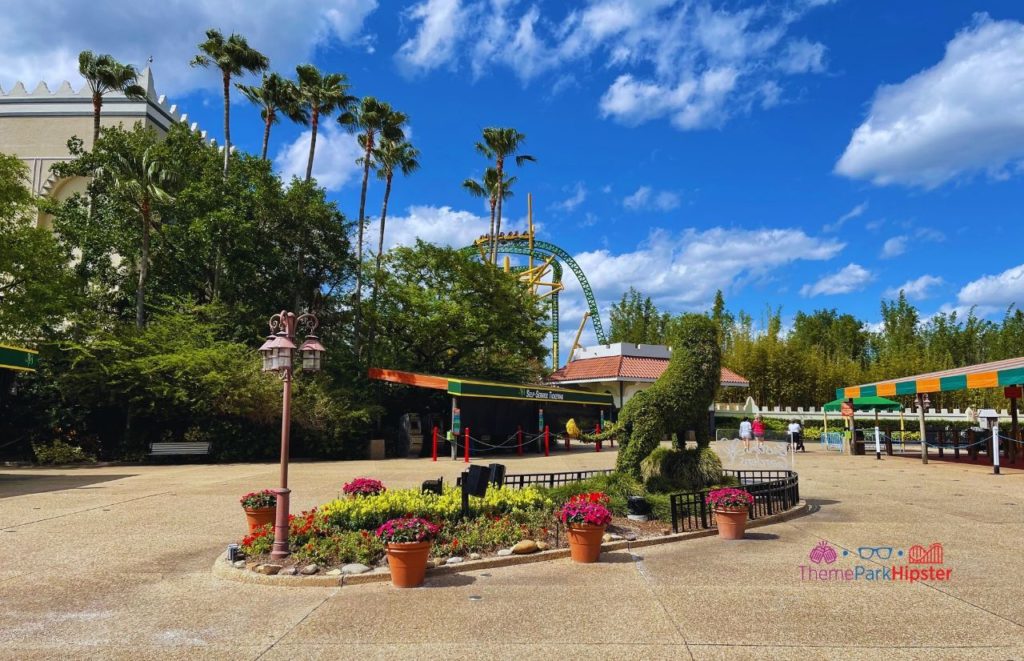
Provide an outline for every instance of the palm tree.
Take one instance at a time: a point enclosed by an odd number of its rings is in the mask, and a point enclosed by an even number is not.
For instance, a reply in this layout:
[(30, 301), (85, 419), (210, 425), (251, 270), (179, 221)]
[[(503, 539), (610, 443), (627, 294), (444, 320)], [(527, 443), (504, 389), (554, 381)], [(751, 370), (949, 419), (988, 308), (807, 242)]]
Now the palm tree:
[(145, 326), (145, 291), (150, 259), (150, 241), (157, 214), (154, 204), (160, 203), (165, 204), (174, 200), (168, 190), (175, 182), (175, 177), (163, 164), (158, 157), (155, 146), (150, 146), (141, 152), (115, 152), (110, 155), (110, 164), (97, 169), (96, 176), (109, 182), (111, 196), (138, 213), (141, 224), (141, 239), (136, 296), (136, 323), (139, 330)]
[(226, 39), (219, 30), (209, 28), (206, 32), (206, 40), (198, 45), (200, 52), (191, 62), (191, 66), (214, 67), (220, 69), (222, 76), (224, 109), (223, 113), (224, 125), (224, 175), (227, 175), (231, 145), (230, 132), (230, 92), (231, 78), (249, 72), (255, 73), (266, 70), (269, 64), (268, 58), (258, 51), (250, 47), (243, 36), (233, 33)]
[(487, 254), (490, 259), (492, 245), (495, 241), (495, 230), (496, 208), (499, 194), (503, 200), (510, 198), (513, 194), (511, 187), (518, 179), (514, 176), (506, 178), (500, 187), (498, 183), (498, 169), (488, 167), (485, 171), (482, 182), (471, 179), (464, 180), (462, 187), (475, 197), (488, 198), (490, 207), (490, 227), (488, 237), (488, 245)]
[(369, 171), (374, 162), (375, 142), (377, 137), (394, 142), (400, 142), (405, 138), (402, 126), (408, 118), (405, 114), (395, 110), (388, 104), (371, 97), (364, 97), (356, 108), (341, 115), (337, 121), (351, 131), (360, 131), (358, 138), (359, 144), (364, 150), (364, 154), (360, 161), (363, 168), (363, 176), (360, 199), (358, 227), (356, 296), (356, 327), (358, 331), (358, 307), (361, 299), (363, 238), (365, 217), (365, 203)]
[(294, 82), (283, 77), (276, 73), (263, 76), (261, 86), (249, 86), (241, 84), (235, 86), (255, 105), (261, 107), (261, 116), (264, 121), (264, 131), (261, 155), (262, 160), (267, 160), (268, 148), (271, 126), (279, 121), (279, 113), (298, 123), (306, 123), (307, 119), (304, 109), (300, 106), (298, 98), (298, 89)]
[(378, 165), (377, 177), (385, 181), (385, 188), (382, 207), (376, 259), (375, 278), (372, 297), (376, 299), (377, 282), (379, 278), (385, 233), (385, 228), (389, 199), (392, 187), (393, 177), (396, 170), (407, 176), (419, 169), (419, 151), (404, 139), (398, 142), (383, 138), (375, 152), (375, 159)]
[(356, 98), (347, 94), (349, 87), (346, 76), (340, 73), (322, 74), (314, 65), (304, 64), (297, 66), (299, 100), (303, 110), (308, 113), (309, 121), (312, 131), (305, 180), (309, 182), (311, 178), (320, 116), (331, 116), (336, 111), (346, 111), (356, 102)]
[(491, 237), (491, 251), (490, 258), (492, 263), (496, 262), (497, 244), (496, 237), (500, 231), (502, 216), (502, 204), (503, 198), (502, 189), (504, 182), (503, 178), (506, 159), (514, 156), (517, 167), (522, 165), (526, 162), (536, 162), (535, 158), (530, 155), (517, 153), (527, 139), (525, 135), (513, 128), (502, 128), (491, 127), (483, 129), (483, 141), (476, 144), (476, 150), (487, 158), (495, 160), (495, 167), (497, 171), (498, 191), (497, 199), (496, 222)]
[[(375, 310), (380, 277), (388, 204), (395, 172), (399, 171), (406, 176), (419, 169), (419, 152), (406, 140), (394, 141), (383, 137), (374, 153), (374, 158), (377, 165), (377, 177), (385, 181), (385, 188), (380, 219), (380, 225), (371, 298), (371, 308)], [(371, 327), (368, 343), (368, 355), (371, 362), (375, 333), (375, 322)]]
[(96, 54), (88, 49), (79, 53), (79, 73), (84, 78), (92, 93), (93, 113), (93, 146), (99, 138), (101, 111), (104, 94), (116, 91), (122, 92), (129, 99), (145, 99), (147, 91), (137, 84), (139, 73), (134, 65), (120, 63), (108, 54)]

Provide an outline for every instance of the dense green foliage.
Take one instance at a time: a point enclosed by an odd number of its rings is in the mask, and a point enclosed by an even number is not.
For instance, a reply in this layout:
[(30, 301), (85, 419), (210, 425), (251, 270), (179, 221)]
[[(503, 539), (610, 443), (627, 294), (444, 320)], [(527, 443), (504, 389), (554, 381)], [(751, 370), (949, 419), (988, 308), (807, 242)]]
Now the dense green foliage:
[[(881, 303), (882, 324), (876, 331), (851, 315), (828, 309), (795, 313), (791, 328), (784, 332), (781, 309), (767, 309), (757, 324), (750, 314), (728, 312), (720, 291), (709, 315), (718, 330), (723, 364), (751, 381), (750, 389), (722, 388), (716, 401), (744, 401), (749, 394), (761, 406), (819, 406), (835, 398), (835, 388), (1003, 359), (1024, 355), (1024, 312), (1011, 306), (999, 321), (980, 318), (974, 313), (940, 312), (925, 320), (903, 294)], [(613, 308), (611, 334), (614, 341), (672, 344), (668, 336), (677, 318), (668, 317), (634, 291)], [(991, 389), (932, 394), (932, 407), (941, 408), (1005, 405), (1000, 389)], [(903, 404), (910, 406), (910, 398), (903, 398)]]
[(641, 474), (646, 488), (650, 491), (662, 492), (685, 491), (696, 491), (711, 485), (719, 485), (723, 483), (722, 465), (719, 456), (714, 450), (705, 447), (693, 449), (671, 448), (660, 446), (650, 453), (641, 463)]
[(671, 326), (668, 339), (673, 351), (667, 369), (651, 387), (633, 396), (622, 409), (618, 419), (601, 437), (615, 437), (620, 443), (616, 468), (638, 479), (642, 477), (641, 464), (660, 442), (674, 434), (678, 443), (684, 443), (690, 433), (694, 434), (699, 447), (705, 447), (710, 442), (708, 408), (713, 403), (720, 376), (720, 350), (717, 338), (717, 330), (710, 319), (700, 314), (681, 315)]

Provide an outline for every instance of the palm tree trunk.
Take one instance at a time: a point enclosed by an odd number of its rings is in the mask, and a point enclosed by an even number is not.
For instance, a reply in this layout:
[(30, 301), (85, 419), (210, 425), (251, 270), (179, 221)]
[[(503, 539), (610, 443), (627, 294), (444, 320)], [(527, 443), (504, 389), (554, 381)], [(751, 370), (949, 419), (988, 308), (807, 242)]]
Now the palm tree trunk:
[(267, 156), (271, 126), (275, 116), (273, 112), (268, 112), (266, 117), (263, 138), (261, 156), (261, 160), (267, 160)]
[(306, 171), (305, 181), (308, 182), (311, 180), (311, 176), (314, 158), (319, 118), (319, 107), (313, 106), (311, 114), (311, 137), (309, 153)]
[(224, 122), (224, 137), (225, 141), (224, 148), (224, 155), (223, 174), (227, 177), (231, 143), (230, 136), (230, 123), (229, 119), (230, 105), (230, 74), (225, 72), (223, 76), (224, 110), (223, 114)]
[(492, 236), (492, 243), (491, 262), (496, 263), (498, 236), (500, 231), (502, 216), (502, 203), (504, 195), (503, 184), (504, 184), (503, 173), (503, 159), (499, 158), (496, 164), (498, 183), (497, 208), (497, 213), (495, 225)]
[[(375, 269), (371, 297), (371, 309), (376, 313), (376, 304), (380, 279), (381, 265), (385, 232), (385, 228), (388, 204), (392, 185), (393, 175), (389, 174), (386, 179), (386, 186), (384, 194), (380, 222), (380, 228), (378, 242), (378, 248), (375, 261)], [(371, 325), (367, 348), (368, 362), (372, 365), (372, 357), (375, 338), (376, 320), (376, 315), (374, 315)]]
[(141, 207), (142, 223), (142, 233), (138, 281), (136, 295), (136, 321), (137, 329), (142, 330), (145, 325), (145, 311), (144, 307), (145, 289), (148, 272), (150, 245), (151, 210), (148, 200), (144, 200)]
[(356, 355), (358, 356), (359, 346), (360, 312), (362, 277), (362, 269), (365, 205), (374, 134), (369, 128), (366, 133), (367, 138), (363, 164), (364, 168), (360, 199), (357, 237), (358, 237), (357, 249), (356, 282), (354, 312), (354, 335), (353, 344)]
[(496, 199), (492, 193), (490, 200), (490, 225), (488, 237), (487, 255), (489, 260), (493, 249), (494, 239), (496, 212)]
[(94, 149), (100, 133), (101, 110), (102, 104), (102, 94), (94, 93), (92, 98), (94, 114), (93, 119), (93, 141), (92, 148)]

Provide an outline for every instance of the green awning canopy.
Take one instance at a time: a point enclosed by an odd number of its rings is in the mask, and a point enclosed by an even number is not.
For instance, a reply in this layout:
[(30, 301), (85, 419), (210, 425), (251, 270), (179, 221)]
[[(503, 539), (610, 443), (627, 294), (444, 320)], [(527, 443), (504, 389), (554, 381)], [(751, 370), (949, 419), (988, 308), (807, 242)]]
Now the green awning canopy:
[(0, 344), (0, 369), (6, 369), (18, 371), (35, 371), (38, 364), (38, 352), (34, 350), (10, 345)]
[[(853, 398), (854, 411), (868, 411), (872, 410), (883, 411), (897, 411), (901, 409), (901, 403), (883, 397), (873, 396), (868, 397)], [(840, 411), (842, 403), (847, 400), (841, 399), (837, 399), (825, 404), (823, 408), (826, 412)]]

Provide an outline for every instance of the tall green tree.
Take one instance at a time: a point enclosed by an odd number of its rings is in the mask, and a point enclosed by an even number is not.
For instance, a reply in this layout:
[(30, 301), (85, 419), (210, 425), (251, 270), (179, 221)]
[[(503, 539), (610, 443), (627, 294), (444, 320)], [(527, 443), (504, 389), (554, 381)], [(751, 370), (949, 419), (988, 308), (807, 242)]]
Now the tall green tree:
[(527, 162), (536, 162), (535, 156), (519, 153), (525, 142), (526, 135), (513, 128), (488, 127), (483, 130), (481, 141), (476, 143), (476, 150), (487, 158), (494, 160), (497, 173), (498, 186), (496, 222), (491, 237), (490, 261), (496, 264), (497, 256), (497, 237), (501, 229), (504, 176), (506, 161), (510, 158), (514, 158), (516, 165), (521, 166)]
[(254, 73), (266, 70), (269, 65), (268, 57), (251, 47), (243, 36), (233, 33), (227, 39), (218, 29), (208, 29), (206, 33), (206, 40), (198, 45), (200, 52), (191, 62), (191, 66), (200, 66), (205, 68), (214, 67), (220, 70), (222, 78), (223, 95), (224, 151), (223, 172), (227, 174), (231, 148), (230, 125), (230, 90), (232, 77), (242, 75), (248, 72)]
[(535, 382), (541, 376), (547, 351), (543, 345), (546, 334), (544, 308), (513, 276), (451, 249), (418, 242), (414, 247), (396, 247), (384, 256), (377, 314), (380, 332), (375, 354), (380, 364), (413, 371), (474, 377), (525, 383)]
[(106, 180), (109, 185), (109, 194), (138, 214), (141, 232), (137, 270), (137, 282), (135, 299), (137, 328), (142, 329), (145, 325), (145, 295), (151, 257), (151, 237), (159, 217), (158, 205), (170, 203), (174, 199), (169, 189), (176, 182), (176, 177), (159, 158), (157, 145), (152, 145), (141, 152), (128, 151), (111, 154), (107, 165), (100, 167), (96, 172), (97, 178)]
[(350, 111), (341, 115), (338, 120), (341, 125), (358, 134), (358, 141), (364, 152), (360, 160), (363, 168), (363, 176), (361, 186), (357, 237), (357, 271), (355, 295), (355, 307), (357, 311), (356, 328), (356, 336), (359, 336), (359, 327), (358, 311), (361, 298), (363, 241), (365, 218), (365, 203), (370, 169), (375, 166), (375, 151), (378, 139), (389, 141), (396, 143), (404, 139), (403, 126), (409, 118), (405, 114), (395, 110), (388, 103), (377, 100), (373, 97), (363, 97), (357, 106)]
[(311, 178), (320, 118), (330, 116), (337, 112), (347, 112), (358, 99), (348, 94), (350, 86), (345, 75), (341, 73), (324, 74), (312, 64), (303, 64), (296, 67), (298, 82), (299, 101), (302, 109), (308, 114), (311, 133), (309, 152), (305, 176), (307, 183)]
[(645, 297), (631, 286), (618, 303), (614, 303), (611, 307), (610, 317), (611, 321), (609, 342), (624, 342), (638, 344), (664, 344), (666, 332), (671, 316), (667, 313), (659, 311), (650, 297)]
[(498, 169), (489, 167), (485, 169), (483, 178), (479, 181), (471, 178), (463, 180), (462, 187), (473, 196), (488, 199), (490, 210), (490, 226), (488, 236), (488, 243), (487, 254), (490, 255), (492, 242), (495, 235), (495, 228), (496, 210), (499, 194), (505, 201), (513, 196), (512, 187), (517, 180), (515, 176), (506, 177), (504, 181), (499, 183)]
[(101, 112), (104, 96), (111, 92), (120, 92), (130, 99), (144, 99), (147, 91), (138, 84), (139, 71), (132, 65), (120, 63), (109, 54), (96, 54), (89, 50), (85, 50), (79, 53), (79, 73), (85, 80), (91, 91), (93, 110), (93, 145), (99, 139)]
[[(380, 218), (380, 224), (371, 299), (371, 310), (376, 308), (380, 280), (388, 206), (394, 176), (397, 171), (407, 176), (419, 169), (419, 151), (407, 141), (392, 141), (385, 138), (380, 141), (375, 151), (375, 159), (378, 165), (377, 176), (385, 181), (385, 185)], [(376, 322), (371, 325), (367, 352), (371, 361), (376, 328)]]
[(272, 73), (268, 75), (264, 75), (260, 86), (252, 86), (237, 84), (238, 89), (255, 105), (260, 107), (261, 116), (264, 121), (264, 131), (262, 143), (261, 158), (266, 160), (271, 129), (272, 125), (278, 123), (280, 113), (294, 122), (305, 124), (308, 120), (305, 113), (299, 102), (298, 89), (294, 82), (283, 77), (276, 73)]
[(0, 154), (0, 247), (0, 317), (0, 341), (36, 343), (47, 334), (47, 330), (59, 327), (78, 302), (79, 286), (70, 267), (71, 250), (60, 244), (51, 230), (37, 227), (37, 207), (29, 188), (28, 170), (17, 156)]

